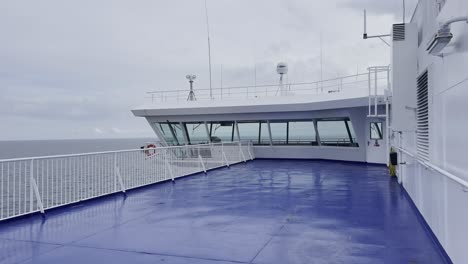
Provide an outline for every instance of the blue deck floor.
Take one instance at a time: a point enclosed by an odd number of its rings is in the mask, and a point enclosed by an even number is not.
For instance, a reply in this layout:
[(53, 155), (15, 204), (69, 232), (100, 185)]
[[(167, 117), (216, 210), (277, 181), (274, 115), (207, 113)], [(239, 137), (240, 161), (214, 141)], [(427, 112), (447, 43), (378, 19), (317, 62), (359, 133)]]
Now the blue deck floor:
[(286, 161), (259, 160), (212, 171), (206, 176), (201, 174), (177, 180), (176, 184), (164, 183), (130, 192), (125, 200), (120, 194), (49, 212), (45, 221), (39, 215), (0, 224), (0, 263), (175, 263), (179, 264), (270, 263), (445, 263), (441, 250), (434, 242), (401, 188), (394, 180), (390, 180), (384, 167), (356, 164), (319, 161)]

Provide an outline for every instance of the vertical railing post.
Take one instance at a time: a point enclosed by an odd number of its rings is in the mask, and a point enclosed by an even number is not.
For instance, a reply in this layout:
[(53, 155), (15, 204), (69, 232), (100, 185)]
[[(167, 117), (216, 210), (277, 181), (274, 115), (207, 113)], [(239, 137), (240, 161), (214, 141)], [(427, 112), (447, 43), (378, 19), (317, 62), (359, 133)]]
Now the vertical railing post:
[(168, 160), (168, 151), (166, 148), (165, 153), (165, 163), (166, 169), (169, 173), (172, 181), (174, 182), (175, 181), (174, 176), (172, 169)]
[(246, 159), (242, 149), (242, 144), (243, 143), (239, 142), (239, 146), (240, 156), (245, 164), (246, 160)]
[(371, 107), (372, 103), (371, 98), (371, 68), (368, 68), (368, 116), (371, 116), (372, 112), (371, 114)]
[(203, 159), (201, 155), (200, 148), (200, 143), (198, 146), (198, 158), (202, 168), (205, 174), (207, 173), (207, 172)]
[(252, 143), (250, 140), (248, 143), (248, 147), (247, 148), (250, 159), (251, 160), (253, 160), (253, 157), (251, 153), (251, 147)]
[(30, 166), (30, 200), (30, 206), (29, 211), (32, 212), (33, 210), (33, 187), (32, 180), (34, 177), (34, 172), (33, 174), (34, 166), (34, 161), (35, 160), (31, 159)]
[(375, 107), (374, 111), (376, 118), (378, 115), (378, 71), (379, 70), (375, 69), (375, 86), (374, 91), (375, 95), (374, 100)]
[(207, 172), (203, 159), (201, 155), (200, 154), (198, 155), (199, 161), (205, 174), (207, 173)]
[(119, 167), (117, 163), (117, 153), (114, 153), (114, 171), (115, 177), (117, 180), (120, 186), (122, 192), (124, 193), (126, 192), (121, 175)]
[(224, 142), (222, 142), (221, 145), (222, 149), (221, 147), (222, 153), (222, 157), (221, 157), (223, 161), (223, 165), (225, 161), (226, 166), (229, 167), (230, 165), (227, 159), (226, 155), (224, 151)]
[(32, 158), (30, 168), (30, 183), (31, 187), (30, 200), (30, 212), (34, 211), (33, 210), (33, 191), (35, 195), (36, 196), (37, 204), (41, 213), (44, 214), (44, 209), (41, 197), (40, 196), (40, 195), (37, 184), (34, 178), (34, 161)]

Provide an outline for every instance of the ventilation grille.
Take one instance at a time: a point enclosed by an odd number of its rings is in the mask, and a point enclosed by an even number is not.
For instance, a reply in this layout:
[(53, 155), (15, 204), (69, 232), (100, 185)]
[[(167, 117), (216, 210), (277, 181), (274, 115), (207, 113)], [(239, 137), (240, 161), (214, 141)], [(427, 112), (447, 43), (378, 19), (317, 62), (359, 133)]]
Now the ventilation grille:
[(405, 24), (394, 24), (393, 27), (393, 41), (404, 41), (405, 39)]
[(428, 72), (426, 71), (418, 78), (417, 83), (417, 152), (419, 157), (424, 160), (429, 161), (429, 116), (428, 93)]

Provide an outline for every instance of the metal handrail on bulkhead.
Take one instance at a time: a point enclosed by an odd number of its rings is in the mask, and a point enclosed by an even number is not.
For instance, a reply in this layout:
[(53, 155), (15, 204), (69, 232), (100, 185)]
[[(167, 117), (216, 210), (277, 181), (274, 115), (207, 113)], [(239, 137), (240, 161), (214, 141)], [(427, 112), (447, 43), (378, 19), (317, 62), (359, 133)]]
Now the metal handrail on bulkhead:
[(420, 164), (424, 167), (431, 170), (436, 171), (442, 175), (459, 184), (462, 186), (464, 192), (468, 192), (468, 181), (465, 180), (431, 163), (427, 161), (425, 161), (417, 157), (417, 155), (401, 147), (393, 146), (392, 147), (394, 148), (398, 151), (407, 155)]

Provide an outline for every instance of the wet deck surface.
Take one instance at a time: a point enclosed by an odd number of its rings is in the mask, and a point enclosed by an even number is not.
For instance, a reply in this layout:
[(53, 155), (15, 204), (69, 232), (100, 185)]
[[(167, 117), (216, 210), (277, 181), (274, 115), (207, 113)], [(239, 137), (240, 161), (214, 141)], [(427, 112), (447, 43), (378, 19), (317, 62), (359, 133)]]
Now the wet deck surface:
[(0, 224), (0, 263), (171, 263), (182, 264), (205, 263), (209, 264), (242, 263), (444, 263), (440, 250), (433, 242), (402, 190), (396, 182), (389, 179), (386, 168), (356, 164), (319, 161), (286, 161), (259, 160), (209, 172), (207, 177), (201, 174), (177, 180), (176, 184), (165, 183), (130, 192), (125, 200), (120, 195), (104, 198), (48, 213), (45, 221), (37, 216)]

